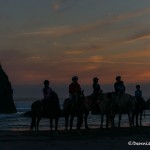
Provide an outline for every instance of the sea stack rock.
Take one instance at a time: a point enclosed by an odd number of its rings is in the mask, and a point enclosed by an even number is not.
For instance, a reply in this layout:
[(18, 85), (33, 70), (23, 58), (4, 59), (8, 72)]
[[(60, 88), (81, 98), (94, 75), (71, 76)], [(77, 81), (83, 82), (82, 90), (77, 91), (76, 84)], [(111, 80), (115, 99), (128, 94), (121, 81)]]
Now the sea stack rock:
[(17, 112), (16, 109), (13, 99), (13, 90), (11, 86), (11, 84), (6, 73), (4, 71), (0, 63), (0, 114), (6, 114), (15, 113)]

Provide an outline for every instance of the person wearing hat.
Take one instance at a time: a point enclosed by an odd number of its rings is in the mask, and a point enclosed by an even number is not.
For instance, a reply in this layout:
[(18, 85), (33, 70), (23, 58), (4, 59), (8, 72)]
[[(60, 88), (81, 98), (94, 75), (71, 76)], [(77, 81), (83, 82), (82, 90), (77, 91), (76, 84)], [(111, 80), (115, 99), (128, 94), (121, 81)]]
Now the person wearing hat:
[(45, 101), (50, 100), (51, 95), (52, 93), (52, 89), (49, 85), (49, 80), (45, 80), (44, 83), (44, 87), (42, 91), (43, 93), (44, 99), (43, 100)]
[(44, 88), (42, 90), (44, 99), (43, 97), (42, 101), (42, 105), (41, 110), (43, 114), (46, 113), (47, 108), (47, 104), (50, 99), (51, 99), (52, 89), (49, 85), (49, 80), (44, 80), (43, 85), (44, 83)]
[(138, 85), (140, 84), (136, 85), (135, 98), (136, 96), (137, 101), (142, 99), (142, 90), (140, 89), (140, 85)]
[(125, 91), (125, 87), (124, 82), (121, 80), (121, 76), (117, 76), (116, 79), (116, 83), (115, 81), (114, 87), (116, 95), (120, 95), (119, 96), (123, 94)]
[(96, 77), (94, 77), (93, 80), (93, 94), (95, 95), (99, 95), (101, 91), (100, 84), (98, 82), (99, 79)]
[(96, 77), (94, 77), (93, 80), (93, 98), (92, 111), (93, 114), (98, 112), (98, 108), (97, 101), (99, 96), (102, 92), (100, 85), (98, 82), (99, 79)]
[(73, 101), (77, 100), (78, 95), (81, 93), (81, 88), (79, 83), (78, 82), (78, 77), (77, 76), (73, 76), (72, 78), (72, 82), (69, 86), (69, 95), (71, 100)]

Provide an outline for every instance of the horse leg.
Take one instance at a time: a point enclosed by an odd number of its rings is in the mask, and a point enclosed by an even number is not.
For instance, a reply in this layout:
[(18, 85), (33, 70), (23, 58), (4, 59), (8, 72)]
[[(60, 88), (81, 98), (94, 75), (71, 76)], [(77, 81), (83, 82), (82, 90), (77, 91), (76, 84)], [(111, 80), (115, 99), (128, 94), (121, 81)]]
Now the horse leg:
[(70, 121), (70, 131), (72, 131), (73, 124), (74, 116), (71, 116)]
[(114, 118), (115, 120), (115, 114), (111, 114), (111, 126), (112, 128), (115, 127)]
[(79, 115), (78, 117), (77, 115), (77, 128), (79, 131), (81, 127), (83, 122), (83, 115)]
[(130, 127), (132, 127), (133, 121), (131, 120), (131, 116), (129, 111), (128, 116)]
[(50, 118), (50, 130), (52, 133), (53, 125), (53, 118)]
[(109, 127), (108, 124), (109, 126), (109, 121), (111, 116), (107, 113), (106, 114), (106, 129), (110, 128)]
[(135, 111), (132, 111), (132, 120), (133, 128), (135, 126), (134, 121), (136, 120), (134, 119), (136, 115)]
[(68, 128), (68, 120), (69, 116), (65, 116), (65, 129), (67, 132)]
[(57, 118), (59, 117), (55, 118), (55, 130), (59, 129), (58, 128), (58, 122), (59, 118)]
[(136, 126), (138, 127), (139, 126), (138, 121), (139, 113), (136, 113)]
[(108, 127), (109, 119), (108, 114), (106, 114), (106, 129), (108, 129)]
[(122, 117), (121, 113), (119, 113), (119, 118), (118, 127), (120, 128), (121, 119)]
[(87, 121), (88, 115), (89, 114), (85, 114), (84, 117), (85, 128), (88, 129), (89, 129)]
[(140, 126), (142, 126), (142, 113), (140, 113)]
[(104, 114), (102, 112), (101, 117), (101, 125), (100, 127), (102, 130), (103, 126)]
[(32, 116), (31, 125), (30, 124), (30, 129), (33, 129), (35, 127), (36, 130), (36, 116)]
[(37, 133), (39, 128), (39, 123), (41, 119), (42, 118), (38, 116), (37, 118), (36, 129)]

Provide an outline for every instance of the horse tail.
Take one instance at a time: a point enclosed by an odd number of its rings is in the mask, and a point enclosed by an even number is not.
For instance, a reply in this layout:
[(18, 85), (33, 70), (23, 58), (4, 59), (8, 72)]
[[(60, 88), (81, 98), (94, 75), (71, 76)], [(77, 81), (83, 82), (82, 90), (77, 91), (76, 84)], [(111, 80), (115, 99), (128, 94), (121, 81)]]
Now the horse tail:
[(145, 113), (145, 109), (143, 113), (144, 113), (144, 119), (146, 117)]

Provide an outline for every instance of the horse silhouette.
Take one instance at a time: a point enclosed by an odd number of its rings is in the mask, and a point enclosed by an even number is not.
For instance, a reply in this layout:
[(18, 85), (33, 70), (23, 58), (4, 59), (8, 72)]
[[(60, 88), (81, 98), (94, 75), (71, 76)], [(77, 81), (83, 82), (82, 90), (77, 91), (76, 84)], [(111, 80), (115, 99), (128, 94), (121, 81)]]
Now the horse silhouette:
[(99, 112), (99, 113), (101, 116), (101, 123), (100, 127), (103, 128), (104, 118), (104, 114), (106, 117), (106, 127), (107, 129), (110, 121), (111, 125), (112, 127), (112, 117), (111, 119), (112, 115), (111, 116), (112, 111), (111, 113), (112, 109), (111, 110), (112, 106), (112, 93), (108, 92), (109, 93), (101, 93), (98, 98), (97, 101)]
[(82, 125), (83, 121), (83, 116), (84, 118), (85, 124), (85, 128), (88, 129), (87, 119), (89, 112), (89, 111), (85, 103), (85, 97), (83, 91), (78, 95), (78, 97), (76, 101), (72, 101), (68, 98), (64, 100), (63, 107), (63, 114), (65, 118), (65, 129), (68, 130), (69, 119), (70, 117), (70, 131), (72, 130), (74, 117), (77, 117), (77, 129), (80, 129)]
[[(111, 109), (112, 113), (112, 118), (116, 118), (115, 117), (115, 114), (119, 114), (118, 128), (119, 127), (120, 127), (121, 120), (122, 116), (122, 114), (128, 114), (128, 116), (130, 127), (133, 126), (133, 116), (132, 118), (133, 113), (135, 110), (136, 100), (132, 95), (125, 93), (121, 94), (123, 95), (117, 95), (113, 94), (112, 97), (112, 105)], [(114, 124), (114, 119), (113, 119), (113, 123), (111, 124)]]
[(112, 93), (108, 92), (109, 93), (103, 93), (99, 94), (99, 97), (98, 95), (97, 100), (94, 100), (94, 98), (93, 94), (86, 96), (85, 101), (85, 103), (87, 110), (92, 112), (92, 115), (100, 115), (101, 117), (101, 122), (100, 127), (103, 128), (104, 119), (104, 115), (106, 115), (106, 128), (108, 128), (109, 120), (111, 123), (111, 104), (112, 102), (111, 97)]
[(59, 99), (56, 93), (53, 90), (50, 100), (45, 101), (47, 102), (44, 102), (44, 104), (42, 100), (38, 100), (32, 103), (31, 108), (32, 119), (30, 128), (33, 129), (35, 126), (35, 130), (38, 131), (39, 127), (39, 123), (42, 118), (49, 118), (50, 120), (50, 129), (52, 132), (53, 124), (53, 118), (55, 121), (55, 130), (57, 130), (58, 126), (58, 122), (60, 114), (60, 110)]

